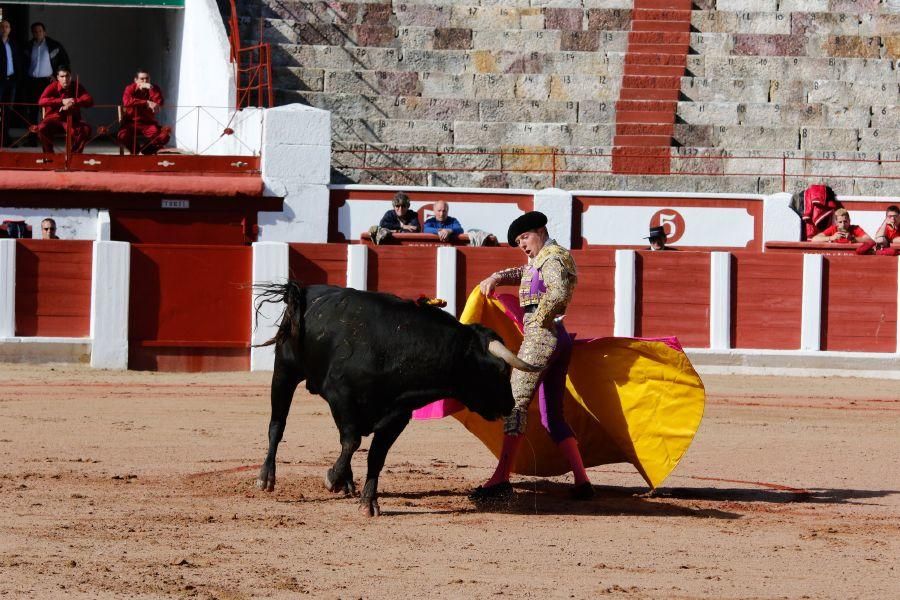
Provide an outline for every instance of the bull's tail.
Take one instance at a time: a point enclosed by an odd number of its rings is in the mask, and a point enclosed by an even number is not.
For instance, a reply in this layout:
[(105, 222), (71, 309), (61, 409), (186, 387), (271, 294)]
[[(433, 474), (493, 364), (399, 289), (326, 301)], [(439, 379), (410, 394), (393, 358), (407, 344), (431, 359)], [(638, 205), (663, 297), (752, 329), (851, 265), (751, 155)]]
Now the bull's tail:
[(274, 337), (265, 342), (253, 347), (264, 347), (280, 342), (290, 337), (296, 337), (300, 333), (305, 306), (305, 296), (302, 285), (298, 281), (290, 280), (283, 284), (259, 284), (252, 286), (257, 297), (256, 312), (256, 318), (258, 322), (263, 303), (279, 304), (283, 303), (284, 307), (280, 316), (280, 322), (278, 331)]

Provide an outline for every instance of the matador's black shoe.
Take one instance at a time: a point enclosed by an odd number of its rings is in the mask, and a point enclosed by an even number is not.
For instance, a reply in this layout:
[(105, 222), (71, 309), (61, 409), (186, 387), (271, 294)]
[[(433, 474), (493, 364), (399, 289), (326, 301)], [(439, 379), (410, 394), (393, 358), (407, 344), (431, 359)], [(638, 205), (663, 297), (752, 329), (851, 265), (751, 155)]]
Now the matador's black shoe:
[(590, 481), (575, 485), (570, 490), (570, 498), (574, 500), (583, 501), (592, 499), (594, 496), (594, 491), (592, 483)]
[(514, 493), (510, 482), (503, 482), (498, 484), (490, 486), (479, 486), (469, 494), (469, 499), (477, 503), (485, 503), (505, 501), (511, 499)]

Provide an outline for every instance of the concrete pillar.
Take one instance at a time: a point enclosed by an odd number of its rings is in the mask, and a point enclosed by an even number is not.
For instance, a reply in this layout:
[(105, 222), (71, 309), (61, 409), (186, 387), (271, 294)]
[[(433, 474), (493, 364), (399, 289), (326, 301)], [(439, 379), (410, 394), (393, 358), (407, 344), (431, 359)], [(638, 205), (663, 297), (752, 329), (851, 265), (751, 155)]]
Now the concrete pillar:
[(711, 252), (710, 279), (710, 349), (725, 350), (731, 348), (731, 294), (732, 290), (731, 281), (731, 254), (727, 252)]
[(16, 239), (0, 239), (0, 338), (15, 336), (15, 291), (16, 269)]
[(438, 247), (437, 254), (436, 296), (446, 301), (446, 307), (443, 309), (454, 316), (457, 316), (456, 298), (457, 282), (457, 248), (452, 247)]
[(90, 333), (92, 341), (91, 366), (95, 368), (118, 369), (127, 369), (128, 362), (130, 268), (130, 244), (126, 242), (97, 241), (93, 242)]
[[(252, 244), (252, 278), (254, 286), (268, 284), (283, 284), (289, 279), (289, 245), (282, 242), (258, 242)], [(256, 345), (266, 342), (276, 334), (284, 305), (280, 303), (260, 302), (260, 297), (254, 289), (251, 307), (251, 344)], [(275, 354), (274, 345), (259, 348), (251, 347), (250, 354), (250, 371), (271, 371), (274, 367)]]
[(319, 243), (327, 242), (329, 205), (328, 185), (331, 177), (331, 112), (297, 104), (266, 109), (264, 115), (261, 160), (261, 170), (267, 196), (280, 196), (284, 198), (284, 209), (280, 212), (258, 212), (259, 241), (277, 241)]
[(766, 196), (763, 200), (763, 231), (762, 248), (765, 252), (765, 242), (770, 241), (800, 241), (801, 222), (799, 217), (790, 207), (792, 195), (784, 192)]
[(617, 337), (633, 337), (635, 333), (636, 269), (636, 254), (634, 250), (617, 250), (615, 256), (616, 261), (615, 276), (614, 325), (613, 335)]
[(806, 350), (817, 351), (821, 349), (821, 329), (824, 256), (815, 254), (805, 254), (804, 259), (802, 294), (801, 339), (800, 350)]
[(367, 290), (368, 254), (368, 247), (363, 244), (350, 244), (348, 247), (347, 272), (347, 278), (346, 287), (363, 291)]
[(98, 210), (96, 240), (101, 241), (111, 241), (111, 222), (110, 215), (108, 210)]
[(551, 237), (564, 247), (571, 248), (573, 240), (572, 223), (573, 199), (571, 193), (560, 189), (550, 188), (534, 192), (534, 210), (545, 213), (548, 217), (548, 230)]

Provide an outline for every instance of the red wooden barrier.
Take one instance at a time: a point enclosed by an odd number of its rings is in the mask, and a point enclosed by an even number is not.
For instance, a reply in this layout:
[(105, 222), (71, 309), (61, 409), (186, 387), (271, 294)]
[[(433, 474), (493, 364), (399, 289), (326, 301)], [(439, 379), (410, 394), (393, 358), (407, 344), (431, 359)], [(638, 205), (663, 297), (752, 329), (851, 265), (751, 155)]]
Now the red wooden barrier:
[(802, 313), (802, 302), (803, 258), (801, 254), (764, 254), (745, 252), (732, 254), (732, 343), (735, 348), (777, 349), (794, 350), (799, 349)]
[(890, 257), (826, 256), (824, 264), (824, 271), (822, 327), (822, 350), (889, 352), (896, 352), (897, 278), (897, 260)]
[[(494, 272), (506, 268), (520, 266), (526, 263), (526, 257), (519, 249), (507, 247), (461, 247), (457, 249), (457, 311), (461, 314), (469, 293), (484, 279)], [(498, 291), (517, 295), (517, 289), (513, 287), (503, 287)]]
[(129, 368), (171, 371), (249, 370), (249, 354), (251, 311), (251, 248), (236, 246), (196, 246), (165, 244), (133, 244), (131, 254), (130, 309), (129, 318)]
[(636, 270), (636, 295), (635, 336), (643, 337), (677, 336), (685, 347), (704, 348), (709, 346), (710, 253), (697, 252), (657, 252), (641, 251), (637, 253)]
[(147, 211), (133, 210), (110, 210), (112, 240), (140, 243), (206, 244), (213, 245), (244, 245), (255, 241), (256, 211), (250, 210), (243, 212), (239, 210), (191, 210), (172, 209)]
[(415, 299), (422, 295), (434, 296), (436, 292), (437, 247), (380, 246), (369, 250), (368, 272), (367, 289), (391, 293), (403, 298)]
[(92, 263), (92, 241), (19, 239), (16, 248), (15, 326), (17, 336), (84, 337), (90, 336), (90, 318)]
[(324, 284), (342, 286), (346, 286), (347, 254), (348, 246), (343, 244), (296, 244), (290, 244), (289, 261), (290, 278), (301, 282), (305, 285)]
[(564, 322), (567, 330), (571, 333), (577, 333), (578, 338), (586, 338), (612, 336), (614, 329), (615, 271), (615, 250), (576, 250), (572, 252), (578, 271), (578, 282), (572, 304), (569, 308)]

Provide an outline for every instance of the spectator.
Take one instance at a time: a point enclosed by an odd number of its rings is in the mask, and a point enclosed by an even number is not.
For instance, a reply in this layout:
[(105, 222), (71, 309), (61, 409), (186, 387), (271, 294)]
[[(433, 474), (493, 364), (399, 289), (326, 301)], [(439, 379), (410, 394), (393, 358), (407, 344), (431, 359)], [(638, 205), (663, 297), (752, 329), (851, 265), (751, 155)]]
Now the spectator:
[(658, 226), (649, 228), (649, 236), (646, 238), (649, 242), (649, 251), (665, 251), (676, 250), (666, 246), (667, 235), (663, 226)]
[[(165, 103), (160, 87), (151, 83), (150, 75), (145, 69), (139, 69), (135, 75), (134, 81), (125, 88), (122, 101), (124, 109), (123, 119), (117, 137), (120, 144), (126, 148), (133, 154), (140, 152), (146, 155), (155, 154), (170, 141), (169, 127), (161, 127), (156, 119), (156, 115)], [(138, 138), (143, 138), (147, 140), (143, 148), (138, 145)]]
[(434, 203), (434, 216), (426, 220), (423, 227), (423, 232), (437, 235), (441, 241), (446, 241), (465, 232), (457, 219), (449, 216), (449, 205), (446, 201), (440, 200)]
[(26, 48), (27, 74), (25, 81), (25, 92), (23, 100), (31, 105), (28, 109), (29, 121), (36, 124), (39, 120), (39, 114), (37, 104), (42, 94), (48, 86), (54, 82), (54, 77), (58, 72), (59, 68), (70, 64), (69, 58), (64, 48), (60, 43), (46, 35), (46, 26), (41, 22), (36, 22), (31, 25), (32, 40), (30, 45)]
[(41, 239), (46, 240), (50, 239), (55, 240), (60, 239), (57, 235), (57, 226), (55, 220), (52, 218), (44, 218), (41, 223)]
[(866, 251), (874, 247), (874, 242), (865, 232), (861, 227), (851, 224), (851, 220), (848, 211), (842, 207), (834, 211), (834, 224), (812, 238), (812, 242), (854, 243), (859, 242), (864, 244), (864, 249), (867, 245)]
[(2, 138), (0, 138), (0, 146), (8, 146), (10, 138), (8, 133), (10, 123), (7, 116), (12, 114), (10, 104), (15, 103), (17, 83), (22, 73), (21, 51), (11, 35), (12, 28), (10, 21), (0, 19), (0, 127), (2, 127)]
[(67, 121), (71, 117), (72, 153), (81, 153), (91, 134), (91, 126), (81, 120), (80, 108), (93, 106), (93, 99), (87, 90), (78, 81), (74, 81), (70, 69), (66, 66), (61, 66), (57, 71), (57, 80), (47, 86), (40, 98), (39, 105), (47, 108), (47, 114), (37, 128), (37, 134), (45, 153), (53, 153), (53, 143), (52, 139), (55, 134), (67, 132), (69, 125)]
[[(874, 237), (874, 241), (879, 252), (886, 250), (890, 250), (893, 240), (900, 235), (900, 208), (895, 205), (891, 205), (886, 210), (886, 216), (876, 232)], [(896, 254), (893, 252), (883, 252), (886, 254)]]
[(402, 192), (397, 192), (392, 201), (392, 209), (386, 212), (378, 225), (370, 228), (369, 232), (374, 243), (381, 244), (390, 239), (393, 233), (419, 233), (420, 227), (417, 214), (409, 209), (410, 201), (407, 195)]

